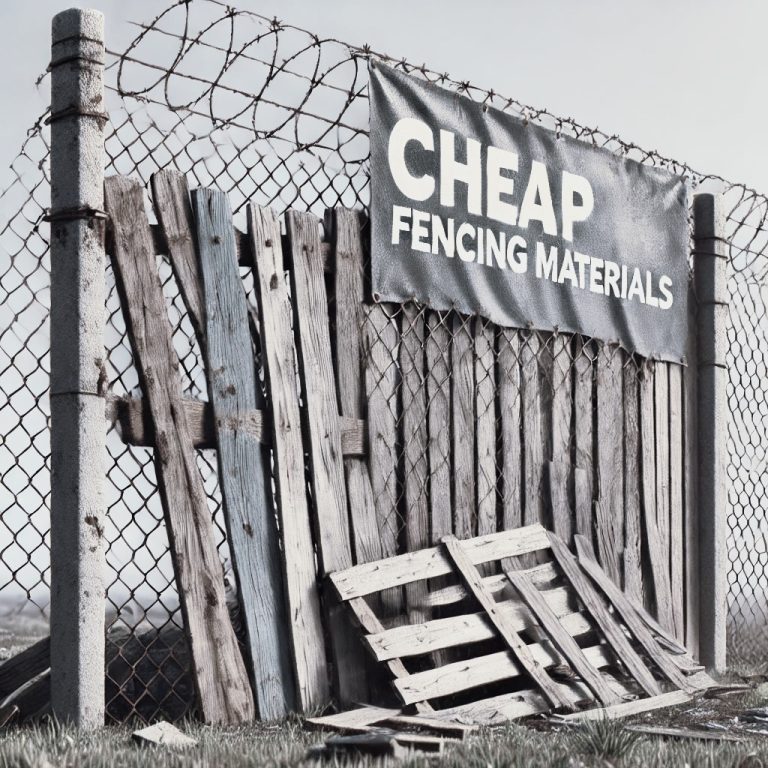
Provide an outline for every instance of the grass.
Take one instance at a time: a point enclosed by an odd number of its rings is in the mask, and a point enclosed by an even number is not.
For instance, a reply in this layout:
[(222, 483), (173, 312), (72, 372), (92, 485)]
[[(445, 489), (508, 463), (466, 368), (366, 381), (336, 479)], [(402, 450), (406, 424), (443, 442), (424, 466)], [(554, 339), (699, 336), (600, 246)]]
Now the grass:
[[(236, 729), (207, 727), (192, 723), (182, 724), (182, 730), (199, 741), (196, 747), (178, 751), (157, 747), (141, 747), (131, 741), (129, 727), (111, 727), (97, 733), (81, 735), (51, 722), (12, 729), (0, 737), (0, 768), (135, 768), (139, 766), (163, 766), (169, 768), (240, 768), (256, 766), (286, 767), (308, 765), (303, 759), (307, 747), (323, 739), (323, 733), (305, 731), (297, 718), (275, 724), (262, 724)], [(578, 729), (541, 730), (515, 725), (481, 731), (464, 743), (448, 748), (439, 764), (451, 768), (523, 768), (613, 766), (631, 768), (646, 768), (657, 765), (750, 768), (768, 765), (768, 737), (751, 737), (739, 743), (718, 743), (659, 739), (626, 732), (618, 722), (597, 722)], [(391, 761), (362, 758), (346, 762), (331, 760), (324, 765), (385, 766), (395, 764)], [(412, 758), (404, 764), (412, 767), (435, 765), (438, 761), (421, 756)], [(675, 720), (669, 714), (655, 713), (655, 723)], [(742, 708), (755, 704), (752, 696), (733, 703)]]

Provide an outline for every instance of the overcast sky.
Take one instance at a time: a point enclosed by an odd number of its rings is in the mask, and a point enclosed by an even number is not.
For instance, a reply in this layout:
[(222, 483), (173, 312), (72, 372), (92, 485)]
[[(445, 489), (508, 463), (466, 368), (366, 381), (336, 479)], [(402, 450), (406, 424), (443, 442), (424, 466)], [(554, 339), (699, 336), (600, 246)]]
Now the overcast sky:
[[(766, 0), (532, 0), (376, 0), (232, 0), (236, 4), (355, 44), (370, 43), (374, 49), (443, 71), (506, 95), (613, 133), (707, 171), (768, 191), (768, 154), (764, 150), (768, 104), (765, 83), (768, 72), (765, 56), (768, 13)], [(33, 82), (48, 62), (50, 16), (69, 5), (65, 0), (2, 0), (0, 15), (7, 42), (0, 49), (0, 85), (6, 106), (0, 130), (3, 170), (14, 155), (27, 127), (45, 107), (47, 84), (37, 93)], [(165, 5), (164, 0), (92, 0), (90, 5), (106, 12), (109, 46), (118, 48), (136, 33), (124, 21), (151, 18)]]

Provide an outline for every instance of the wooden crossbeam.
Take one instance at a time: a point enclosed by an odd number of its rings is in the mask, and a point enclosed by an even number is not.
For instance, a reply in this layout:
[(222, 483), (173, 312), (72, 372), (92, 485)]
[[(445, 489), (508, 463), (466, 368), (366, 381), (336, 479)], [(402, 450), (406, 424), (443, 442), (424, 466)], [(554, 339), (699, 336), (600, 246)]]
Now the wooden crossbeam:
[(442, 543), (448, 556), (467, 587), (484, 610), (488, 620), (493, 626), (530, 677), (536, 682), (553, 706), (571, 709), (572, 703), (562, 693), (549, 675), (534, 658), (516, 631), (499, 610), (492, 594), (484, 588), (481, 575), (456, 538), (452, 536), (445, 536)]

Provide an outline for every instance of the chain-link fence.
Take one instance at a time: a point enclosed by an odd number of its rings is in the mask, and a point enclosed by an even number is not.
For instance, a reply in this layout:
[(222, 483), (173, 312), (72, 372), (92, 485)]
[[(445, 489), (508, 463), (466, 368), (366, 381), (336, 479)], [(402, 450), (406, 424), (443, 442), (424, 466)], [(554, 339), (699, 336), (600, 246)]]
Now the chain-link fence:
[[(730, 401), (729, 465), (730, 646), (739, 656), (756, 657), (768, 648), (768, 537), (763, 510), (768, 502), (763, 476), (768, 446), (766, 278), (768, 246), (768, 199), (745, 187), (710, 176), (610, 135), (436, 72), (331, 39), (212, 0), (179, 0), (141, 29), (126, 51), (107, 50), (107, 173), (133, 174), (147, 181), (154, 170), (171, 167), (187, 174), (191, 184), (219, 187), (229, 194), (238, 224), (248, 200), (282, 210), (292, 206), (322, 215), (325, 207), (364, 207), (369, 200), (367, 58), (375, 54), (391, 65), (519, 117), (640, 161), (686, 175), (694, 188), (725, 192), (729, 212), (727, 229), (731, 250)], [(0, 609), (10, 617), (16, 612), (47, 611), (49, 584), (49, 260), (45, 211), (49, 204), (48, 131), (44, 114), (28, 133), (2, 195), (4, 214), (0, 236), (0, 393)], [(136, 711), (141, 717), (182, 713), (192, 698), (182, 668), (171, 662), (182, 637), (177, 624), (178, 603), (150, 449), (126, 446), (113, 429), (108, 435), (107, 527), (108, 605), (111, 638), (121, 647), (120, 663), (110, 668), (108, 710), (120, 720)], [(428, 471), (435, 489), (443, 476), (455, 495), (456, 479), (414, 447), (413, 430), (423, 439), (417, 399), (423, 397), (422, 414), (440, 412), (445, 382), (462, 358), (455, 350), (466, 336), (468, 396), (475, 402), (472, 418), (501, 419), (495, 377), (520, 376), (532, 358), (550, 393), (557, 392), (560, 379), (574, 382), (597, 352), (579, 339), (522, 331), (511, 346), (498, 329), (467, 334), (465, 326), (451, 326), (454, 352), (449, 360), (434, 341), (456, 320), (436, 313), (398, 309), (386, 322), (403, 333), (396, 361), (397, 389), (393, 390), (402, 440), (394, 472), (380, 480), (398, 521), (395, 539), (404, 537), (403, 505), (431, 503), (424, 495)], [(494, 443), (473, 447), (488, 454), (489, 477), (474, 476), (478, 512), (466, 533), (482, 532), (483, 519), (509, 524), (526, 515), (526, 503), (507, 513), (513, 485), (494, 482), (503, 471)], [(187, 395), (206, 398), (201, 358), (169, 265), (161, 267)], [(110, 385), (114, 394), (137, 393), (138, 381), (112, 276), (108, 270), (107, 343)], [(199, 462), (219, 531), (222, 559), (227, 556), (214, 457), (211, 452), (200, 451)], [(641, 364), (621, 352), (625, 379), (640, 378)], [(426, 369), (413, 375), (415, 348)], [(138, 677), (142, 693), (126, 690)], [(550, 442), (540, 449), (549, 456), (555, 447)], [(542, 430), (554, 441), (551, 423)], [(563, 448), (573, 457), (579, 446)]]

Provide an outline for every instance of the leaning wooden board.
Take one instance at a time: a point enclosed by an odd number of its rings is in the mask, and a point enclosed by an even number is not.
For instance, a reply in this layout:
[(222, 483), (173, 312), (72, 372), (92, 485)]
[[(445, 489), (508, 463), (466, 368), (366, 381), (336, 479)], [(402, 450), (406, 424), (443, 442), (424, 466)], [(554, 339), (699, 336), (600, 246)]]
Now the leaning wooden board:
[[(393, 685), (403, 705), (434, 706), (430, 718), (489, 725), (550, 710), (599, 709), (618, 717), (627, 697), (642, 697), (642, 707), (662, 706), (668, 698), (655, 699), (671, 686), (685, 699), (714, 684), (642, 607), (634, 605), (593, 561), (578, 560), (558, 537), (538, 524), (462, 541), (447, 535), (441, 545), (331, 574), (331, 582), (356, 615), (363, 630), (363, 639), (376, 660), (390, 667)], [(418, 583), (431, 584), (440, 576), (439, 587), (425, 596), (426, 605), (454, 605), (451, 615), (415, 623), (393, 622), (385, 629), (366, 598), (386, 589)], [(551, 559), (532, 567), (482, 576), (512, 558)], [(567, 683), (551, 674), (565, 669), (575, 670)], [(484, 699), (483, 687), (492, 684), (496, 694)], [(452, 661), (450, 651), (460, 651), (460, 656)], [(497, 693), (509, 684), (509, 693)]]
[(239, 723), (254, 719), (254, 703), (243, 661), (226, 608), (222, 570), (213, 535), (213, 524), (183, 409), (178, 407), (182, 393), (178, 365), (144, 205), (144, 190), (139, 182), (121, 177), (110, 177), (105, 182), (105, 197), (114, 232), (113, 265), (136, 363), (154, 423), (156, 436), (155, 463), (185, 627), (191, 653), (194, 679), (202, 718), (208, 723)]

